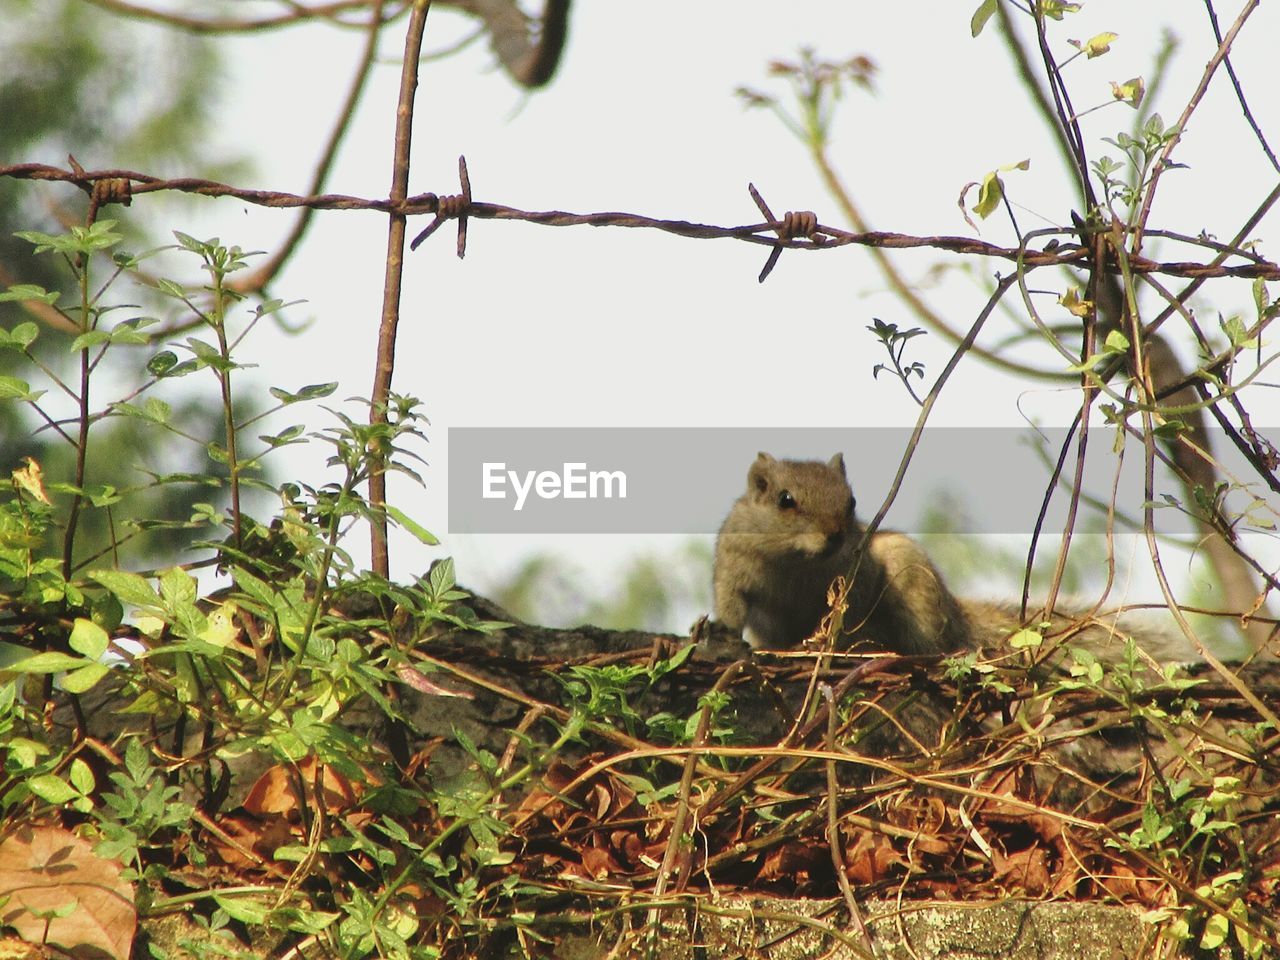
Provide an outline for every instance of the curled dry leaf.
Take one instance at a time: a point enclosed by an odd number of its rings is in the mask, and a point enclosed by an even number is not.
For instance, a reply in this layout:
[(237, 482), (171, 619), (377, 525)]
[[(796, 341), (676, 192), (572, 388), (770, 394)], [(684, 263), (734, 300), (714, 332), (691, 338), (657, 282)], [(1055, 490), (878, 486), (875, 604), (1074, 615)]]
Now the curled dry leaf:
[(908, 862), (896, 849), (888, 836), (860, 830), (854, 842), (844, 853), (846, 873), (850, 881), (856, 884), (871, 884), (902, 874), (909, 866)]
[(443, 687), (428, 679), (423, 672), (411, 666), (403, 665), (396, 670), (397, 678), (416, 691), (431, 696), (447, 697), (474, 700), (475, 696), (472, 692), (465, 690), (456, 690)]

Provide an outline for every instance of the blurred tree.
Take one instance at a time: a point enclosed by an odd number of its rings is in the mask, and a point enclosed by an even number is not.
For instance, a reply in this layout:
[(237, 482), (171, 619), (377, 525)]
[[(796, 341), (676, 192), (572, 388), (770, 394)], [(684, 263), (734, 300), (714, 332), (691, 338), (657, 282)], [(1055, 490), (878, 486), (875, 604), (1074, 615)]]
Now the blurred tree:
[[(86, 168), (114, 168), (248, 183), (250, 172), (242, 157), (217, 153), (223, 50), (222, 36), (322, 22), (363, 35), (364, 52), (344, 101), (335, 105), (332, 131), (315, 164), (311, 193), (322, 189), (374, 66), (381, 30), (410, 10), (406, 0), (359, 0), (310, 6), (285, 1), (251, 4), (230, 0), (211, 0), (192, 9), (119, 0), (0, 0), (0, 116), (3, 120), (0, 165), (27, 162), (67, 165), (69, 155)], [(33, 257), (31, 244), (13, 236), (20, 229), (56, 234), (84, 221), (88, 198), (7, 178), (0, 180), (0, 288), (29, 283), (63, 293), (62, 303), (76, 302), (68, 288), (71, 277), (54, 256)], [(454, 0), (449, 4), (477, 19), (473, 39), (484, 37), (512, 82), (529, 89), (545, 86), (556, 73), (567, 35), (570, 0), (546, 0), (538, 17), (527, 15), (514, 0)], [(220, 476), (226, 471), (208, 461), (200, 447), (148, 449), (137, 421), (115, 418), (93, 426), (85, 482), (125, 487), (147, 482), (146, 472)], [(74, 446), (40, 423), (26, 405), (0, 404), (0, 444), (7, 454), (0, 466), (11, 469), (29, 455), (42, 464), (49, 479), (73, 477)], [(34, 319), (41, 325), (40, 360), (61, 377), (79, 358), (69, 350), (75, 332), (56, 311), (39, 303), (0, 303), (0, 327)], [(182, 520), (197, 500), (220, 503), (221, 493), (198, 484), (159, 484), (117, 509), (112, 524), (131, 518)], [(301, 210), (290, 235), (272, 255), (238, 276), (236, 289), (249, 296), (260, 296), (304, 237), (313, 211)], [(113, 542), (104, 510), (91, 510), (78, 521), (76, 557), (94, 556)], [(190, 403), (178, 413), (188, 434), (213, 440), (222, 430), (216, 405)], [(146, 379), (143, 366), (158, 347), (116, 349), (111, 359), (125, 384)], [(179, 552), (190, 538), (167, 528), (134, 543), (150, 559)], [(144, 237), (137, 216), (119, 224), (130, 250), (171, 242), (170, 236)], [(140, 311), (179, 324), (171, 299), (149, 303), (146, 286), (128, 291), (144, 300)], [(0, 351), (0, 375), (25, 362), (15, 351)], [(144, 454), (170, 462), (140, 463)], [(91, 406), (101, 410), (100, 391)]]
[[(143, 28), (77, 0), (0, 0), (0, 112), (4, 135), (0, 139), (0, 164), (30, 162), (65, 164), (69, 153), (86, 166), (110, 166), (214, 176), (245, 166), (239, 158), (211, 153), (222, 67), (217, 46), (203, 38), (177, 32)], [(68, 200), (68, 192), (2, 177), (0, 181), (0, 289), (23, 282), (62, 292), (62, 303), (75, 302), (71, 274), (55, 256), (32, 256), (32, 244), (13, 235), (21, 229), (58, 233), (83, 220), (88, 197)], [(142, 459), (152, 469), (206, 473), (209, 468), (199, 451), (147, 450), (137, 422), (120, 419), (101, 425), (89, 451), (92, 481), (122, 486), (147, 482), (137, 468)], [(41, 462), (48, 477), (67, 478), (75, 451), (52, 431), (33, 432), (38, 422), (26, 405), (0, 404), (0, 447), (6, 474), (28, 455)], [(42, 360), (61, 375), (73, 370), (72, 334), (53, 325), (54, 317), (8, 301), (0, 304), (0, 325), (10, 330), (17, 323), (35, 319), (42, 331), (36, 346)], [(193, 500), (218, 500), (217, 491), (167, 484), (129, 502), (129, 516), (186, 518)], [(95, 554), (109, 543), (105, 512), (94, 510), (82, 516), (78, 557)], [(193, 403), (179, 413), (195, 432), (212, 437), (218, 425), (217, 410)], [(173, 553), (188, 539), (167, 531), (148, 535), (137, 543), (150, 556)], [(133, 380), (154, 350), (142, 348), (116, 354), (134, 369), (123, 374)], [(165, 241), (143, 236), (134, 225), (124, 229), (129, 247), (136, 250)], [(0, 373), (17, 374), (15, 366), (27, 363), (15, 352), (1, 351)], [(153, 462), (163, 455), (170, 461), (162, 465)]]
[(616, 629), (634, 629), (684, 633), (697, 618), (711, 610), (711, 581), (712, 547), (706, 538), (690, 540), (668, 553), (634, 557), (610, 580), (613, 585), (604, 596), (597, 596), (583, 571), (571, 568), (551, 554), (540, 554), (525, 561), (507, 581), (494, 588), (493, 599), (516, 616), (529, 622), (565, 627), (587, 624)]

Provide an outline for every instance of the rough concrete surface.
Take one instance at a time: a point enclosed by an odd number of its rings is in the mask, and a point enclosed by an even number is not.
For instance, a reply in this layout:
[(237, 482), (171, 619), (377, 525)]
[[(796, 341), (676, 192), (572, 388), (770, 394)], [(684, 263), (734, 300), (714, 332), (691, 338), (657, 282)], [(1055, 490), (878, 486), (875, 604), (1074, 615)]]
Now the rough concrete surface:
[[(860, 904), (876, 957), (886, 960), (972, 960), (1127, 960), (1145, 957), (1152, 945), (1151, 930), (1132, 909), (1095, 903), (1050, 903), (1007, 900), (964, 904), (875, 901)], [(734, 897), (693, 905), (668, 917), (656, 939), (655, 960), (766, 958), (773, 960), (846, 960), (869, 956), (857, 927), (850, 924), (841, 901)], [(649, 929), (644, 914), (638, 914), (625, 932), (617, 924), (603, 926), (590, 934), (567, 937), (557, 954), (567, 960), (603, 960), (607, 957), (646, 955)], [(833, 928), (843, 936), (833, 937), (825, 928)]]

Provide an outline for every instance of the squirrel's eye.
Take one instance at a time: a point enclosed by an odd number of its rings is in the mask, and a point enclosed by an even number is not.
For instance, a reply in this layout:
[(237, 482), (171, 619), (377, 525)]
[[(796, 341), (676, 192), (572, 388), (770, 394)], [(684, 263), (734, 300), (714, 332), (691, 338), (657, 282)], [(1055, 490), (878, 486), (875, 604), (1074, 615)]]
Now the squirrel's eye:
[(793, 495), (787, 490), (782, 490), (779, 495), (777, 503), (780, 509), (786, 510), (791, 509), (795, 509), (797, 505)]

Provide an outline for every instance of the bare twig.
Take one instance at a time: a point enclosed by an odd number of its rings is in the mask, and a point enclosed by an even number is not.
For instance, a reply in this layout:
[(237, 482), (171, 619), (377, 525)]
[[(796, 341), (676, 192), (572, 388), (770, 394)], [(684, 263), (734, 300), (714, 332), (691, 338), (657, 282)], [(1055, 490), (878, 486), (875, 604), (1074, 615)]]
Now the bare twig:
[(1172, 135), (1166, 143), (1154, 165), (1141, 207), (1133, 225), (1134, 231), (1130, 256), (1136, 255), (1142, 248), (1143, 232), (1151, 210), (1161, 176), (1168, 167), (1170, 156), (1180, 141), (1192, 114), (1201, 102), (1218, 67), (1227, 56), (1236, 37), (1249, 17), (1258, 6), (1260, 0), (1248, 0), (1228, 32), (1207, 64), (1197, 87), (1172, 130)]
[[(1273, 168), (1280, 172), (1280, 163), (1268, 143), (1247, 102), (1242, 88), (1229, 57), (1223, 56), (1223, 62), (1231, 81), (1243, 113), (1263, 151)], [(1224, 42), (1216, 12), (1213, 6), (1212, 0), (1204, 0), (1214, 36), (1221, 47)]]
[[(392, 180), (389, 195), (393, 208), (390, 213), (384, 284), (383, 304), (370, 412), (370, 424), (385, 424), (394, 364), (396, 333), (398, 323), (406, 230), (406, 215), (403, 210), (407, 195), (414, 100), (418, 79), (418, 66), (423, 34), (431, 0), (414, 0), (406, 37), (399, 96), (397, 104)], [(371, 526), (372, 565), (374, 572), (385, 578), (389, 577), (386, 516), (381, 511), (386, 501), (384, 453), (379, 450), (371, 452), (373, 461), (369, 481), (369, 500), (375, 511)]]
[[(383, 15), (385, 0), (375, 0), (373, 12), (368, 25), (365, 44), (347, 95), (339, 110), (335, 124), (317, 162), (308, 191), (309, 195), (318, 193), (327, 181), (341, 145), (352, 122), (376, 58), (378, 42), (384, 22)], [(277, 275), (299, 246), (313, 219), (316, 207), (304, 206), (289, 233), (269, 258), (232, 286), (238, 293), (249, 293), (263, 290)]]
[[(698, 751), (705, 747), (710, 733), (713, 711), (713, 704), (708, 698), (701, 708), (697, 727), (691, 742), (691, 751), (686, 758), (680, 782), (677, 804), (664, 854), (655, 881), (653, 896), (659, 899), (665, 896), (678, 860), (689, 855), (685, 847), (686, 831), (691, 814), (691, 794), (693, 781), (699, 758)], [(712, 689), (711, 694), (721, 693), (728, 688), (742, 671), (747, 662), (739, 660), (731, 664), (720, 676)], [(651, 914), (650, 921), (654, 933), (658, 930), (656, 914)], [(683, 890), (684, 882), (676, 882), (676, 892)], [(687, 880), (687, 870), (681, 869), (681, 880)]]
[[(309, 7), (298, 3), (286, 4), (287, 12), (275, 15), (256, 18), (239, 18), (233, 17), (211, 18), (192, 17), (123, 0), (87, 0), (92, 4), (116, 14), (157, 22), (195, 34), (219, 34), (260, 32), (294, 25), (313, 20), (322, 19), (346, 26), (352, 25), (341, 19), (342, 14), (363, 10), (374, 5), (374, 0), (338, 0)], [(403, 0), (392, 16), (398, 16), (409, 5)]]
[[(827, 790), (827, 820), (826, 833), (833, 869), (851, 921), (857, 929), (869, 956), (875, 957), (874, 946), (849, 880), (843, 855), (839, 828), (840, 818), (838, 807), (839, 783), (835, 761), (830, 759), (825, 762)], [(832, 689), (829, 684), (823, 684), (822, 691), (827, 709), (826, 750), (833, 755), (837, 753), (836, 734), (838, 723), (838, 713)]]

